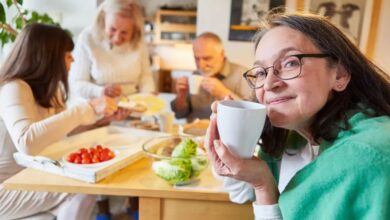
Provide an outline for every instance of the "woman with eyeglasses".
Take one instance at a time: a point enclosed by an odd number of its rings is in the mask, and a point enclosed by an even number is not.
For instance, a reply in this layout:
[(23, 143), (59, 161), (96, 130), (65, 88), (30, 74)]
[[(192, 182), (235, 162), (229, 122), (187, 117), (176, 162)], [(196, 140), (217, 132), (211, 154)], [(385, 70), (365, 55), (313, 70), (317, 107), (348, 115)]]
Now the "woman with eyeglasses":
[(215, 173), (223, 177), (225, 186), (229, 193), (231, 200), (240, 203), (252, 200), (256, 219), (390, 219), (390, 77), (366, 58), (346, 36), (324, 17), (314, 15), (297, 13), (295, 14), (273, 14), (268, 17), (257, 36), (256, 43), (255, 66), (243, 75), (255, 92), (257, 101), (265, 105), (267, 110), (267, 120), (261, 138), (261, 148), (257, 157), (249, 159), (241, 159), (231, 153), (219, 139), (218, 128), (216, 123), (217, 107), (215, 102), (212, 107), (213, 112), (206, 140), (209, 155), (212, 161)]

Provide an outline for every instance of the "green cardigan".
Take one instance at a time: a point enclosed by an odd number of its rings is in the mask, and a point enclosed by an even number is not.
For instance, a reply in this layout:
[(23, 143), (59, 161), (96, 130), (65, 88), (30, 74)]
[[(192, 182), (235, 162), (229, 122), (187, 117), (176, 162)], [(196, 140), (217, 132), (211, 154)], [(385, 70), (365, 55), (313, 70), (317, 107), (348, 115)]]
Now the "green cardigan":
[(385, 116), (370, 118), (362, 113), (357, 113), (349, 119), (351, 129), (339, 133), (337, 138), (333, 143), (325, 142), (320, 145), (320, 155), (296, 174), (290, 181), (280, 196), (279, 205), (284, 219), (352, 219), (390, 219), (390, 117)]

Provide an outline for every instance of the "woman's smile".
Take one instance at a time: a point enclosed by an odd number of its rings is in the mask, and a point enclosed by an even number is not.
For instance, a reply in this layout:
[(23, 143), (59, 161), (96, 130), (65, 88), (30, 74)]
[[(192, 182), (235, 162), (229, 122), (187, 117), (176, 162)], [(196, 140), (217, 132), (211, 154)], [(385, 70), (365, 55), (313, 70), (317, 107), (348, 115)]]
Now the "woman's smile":
[(283, 97), (279, 97), (271, 98), (266, 100), (266, 105), (274, 105), (283, 103), (288, 101), (292, 99), (293, 99), (293, 97), (287, 96), (281, 96)]

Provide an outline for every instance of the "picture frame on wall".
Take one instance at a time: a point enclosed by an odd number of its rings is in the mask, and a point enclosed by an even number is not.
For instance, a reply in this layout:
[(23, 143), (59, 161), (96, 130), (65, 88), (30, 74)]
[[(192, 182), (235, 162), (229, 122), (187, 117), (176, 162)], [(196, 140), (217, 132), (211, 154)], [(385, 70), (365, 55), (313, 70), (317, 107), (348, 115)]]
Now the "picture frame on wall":
[(314, 13), (322, 15), (328, 18), (364, 53), (369, 57), (372, 57), (375, 46), (375, 42), (379, 17), (380, 7), (380, 0), (297, 0), (297, 8)]
[(271, 9), (285, 5), (285, 0), (232, 0), (231, 3), (230, 24), (229, 29), (229, 41), (251, 41), (258, 28), (259, 17), (264, 15)]

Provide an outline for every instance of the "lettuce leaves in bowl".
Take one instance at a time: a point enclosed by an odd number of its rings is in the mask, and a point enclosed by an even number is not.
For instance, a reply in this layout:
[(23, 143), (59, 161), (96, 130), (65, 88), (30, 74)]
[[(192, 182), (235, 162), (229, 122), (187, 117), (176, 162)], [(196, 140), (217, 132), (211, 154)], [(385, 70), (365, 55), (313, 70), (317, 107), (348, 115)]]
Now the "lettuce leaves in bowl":
[(199, 176), (202, 171), (206, 169), (208, 162), (207, 158), (204, 154), (202, 155), (203, 152), (195, 141), (189, 138), (186, 138), (180, 142), (173, 150), (170, 158), (162, 159), (158, 161), (154, 161), (152, 165), (152, 170), (160, 177), (167, 181), (171, 184), (178, 185), (182, 185), (188, 183), (191, 179)]

